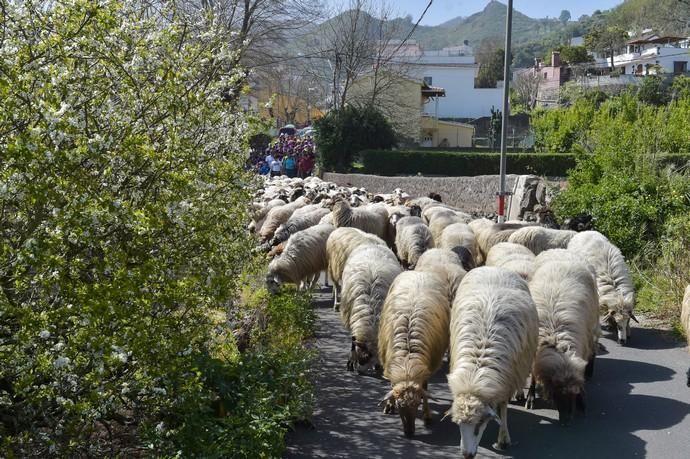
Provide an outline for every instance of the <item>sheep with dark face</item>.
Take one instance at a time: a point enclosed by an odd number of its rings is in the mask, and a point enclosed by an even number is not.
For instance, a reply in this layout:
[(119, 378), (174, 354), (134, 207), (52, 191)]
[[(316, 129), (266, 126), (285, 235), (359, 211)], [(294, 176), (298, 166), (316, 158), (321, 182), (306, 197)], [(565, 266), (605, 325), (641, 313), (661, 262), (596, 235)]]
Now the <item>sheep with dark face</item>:
[(620, 250), (603, 235), (595, 231), (585, 231), (577, 234), (573, 237), (568, 245), (568, 249), (585, 259), (595, 270), (599, 296), (599, 305), (607, 310), (604, 321), (617, 329), (619, 343), (624, 344), (630, 340), (630, 319), (637, 321), (633, 311), (635, 302), (635, 295), (631, 275), (625, 259)]
[[(473, 264), (478, 257), (478, 249), (475, 235), (471, 228), (466, 223), (454, 223), (443, 229), (441, 236), (440, 241), (434, 241), (436, 246), (437, 247), (452, 250), (458, 247), (463, 247), (468, 250), (471, 255)], [(473, 266), (465, 269), (467, 270), (472, 269)]]
[(379, 357), (384, 369), (384, 377), (389, 380), (392, 388), (384, 397), (385, 407), (384, 412), (389, 413), (397, 409), (400, 415), (405, 436), (413, 436), (415, 429), (415, 420), (419, 405), (423, 403), (423, 418), (427, 426), (431, 421), (431, 413), (428, 403), (428, 380), (440, 368), (444, 354), (448, 346), (448, 325), (450, 308), (444, 285), (437, 274), (407, 271), (399, 275), (393, 283), (384, 304), (379, 330), (378, 343)]
[(350, 332), (352, 340), (351, 354), (346, 368), (351, 371), (356, 370), (363, 372), (378, 365), (377, 348), (378, 323), (382, 307), (389, 289), (396, 276), (401, 273), (402, 269), (394, 253), (384, 245), (377, 244), (373, 245), (363, 245), (353, 250), (346, 262), (341, 281), (342, 286), (340, 315), (343, 322)]
[(338, 294), (341, 288), (341, 281), (346, 262), (353, 251), (360, 246), (373, 244), (386, 246), (386, 244), (383, 240), (372, 234), (366, 233), (356, 228), (336, 228), (328, 238), (326, 245), (328, 272), (328, 276), (333, 283), (334, 305), (334, 309), (337, 310), (340, 304)]
[(451, 313), (450, 336), (450, 371), (448, 381), (453, 397), (453, 402), (450, 411), (453, 421), (459, 424), (461, 433), (461, 451), (464, 458), (475, 458), (482, 435), (489, 421), (496, 420), (500, 425), (496, 447), (502, 449), (511, 445), (507, 422), (507, 406), (513, 394), (523, 389), (524, 383), (530, 372), (537, 347), (538, 329), (538, 315), (525, 281), (512, 271), (494, 267), (480, 267), (469, 272), (463, 279), (456, 294)]
[(308, 281), (313, 286), (318, 278), (319, 273), (327, 269), (328, 265), (328, 258), (326, 249), (328, 237), (336, 229), (331, 225), (317, 225), (294, 234), (287, 242), (283, 252), (269, 263), (268, 272), (266, 279), (267, 289), (272, 293), (278, 293), (281, 283), (295, 283), (304, 289)]
[[(684, 296), (682, 301), (681, 316), (681, 323), (683, 327), (688, 338), (688, 342), (690, 345), (690, 285), (688, 285), (685, 290)], [(690, 387), (690, 368), (687, 373), (687, 386)]]
[(535, 395), (535, 383), (540, 384), (546, 397), (552, 399), (559, 413), (559, 421), (568, 423), (576, 409), (584, 411), (585, 403), (584, 380), (591, 377), (600, 332), (597, 285), (593, 274), (586, 262), (573, 253), (563, 249), (543, 251), (536, 259), (536, 267), (529, 285), (539, 316), (539, 342), (532, 372), (532, 380), (526, 406), (532, 408)]

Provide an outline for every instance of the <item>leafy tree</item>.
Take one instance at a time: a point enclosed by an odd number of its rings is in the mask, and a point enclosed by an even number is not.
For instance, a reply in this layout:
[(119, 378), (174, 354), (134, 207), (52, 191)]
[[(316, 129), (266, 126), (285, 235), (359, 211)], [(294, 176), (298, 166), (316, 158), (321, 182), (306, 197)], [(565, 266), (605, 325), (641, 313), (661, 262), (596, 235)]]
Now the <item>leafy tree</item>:
[(605, 54), (610, 57), (612, 70), (615, 67), (614, 62), (615, 51), (624, 44), (627, 39), (627, 32), (622, 28), (618, 26), (607, 26), (605, 27), (595, 27), (585, 37), (585, 45), (587, 49)]
[(327, 115), (315, 122), (316, 138), (318, 149), (318, 159), (322, 170), (333, 171), (349, 171), (353, 161), (359, 152), (366, 149), (389, 149), (395, 144), (395, 133), (386, 118), (377, 110), (373, 107), (347, 106), (343, 109), (330, 111)]
[(668, 94), (662, 79), (659, 75), (648, 75), (643, 78), (642, 82), (637, 89), (637, 96), (640, 101), (649, 104), (658, 106), (666, 104), (668, 101)]
[(567, 10), (562, 10), (559, 16), (559, 18), (560, 22), (564, 25), (566, 25), (571, 18), (571, 13)]
[(504, 76), (504, 64), (505, 54), (504, 50), (499, 48), (492, 51), (487, 50), (477, 55), (477, 60), (480, 65), (480, 68), (475, 83), (475, 87), (480, 88), (495, 88), (498, 81), (502, 81)]
[[(585, 46), (577, 46), (561, 45), (553, 49), (555, 51), (559, 51), (561, 62), (563, 64), (575, 65), (585, 63), (589, 63), (594, 61), (593, 57), (589, 54)], [(549, 52), (545, 57), (545, 62), (551, 65), (552, 52)]]
[(576, 100), (572, 107), (565, 109), (542, 110), (534, 113), (531, 120), (535, 136), (535, 147), (537, 151), (567, 153), (585, 147), (592, 121), (596, 108), (595, 103), (584, 98)]
[(680, 75), (675, 77), (671, 85), (670, 90), (671, 96), (673, 100), (686, 99), (690, 99), (690, 77), (684, 75)]

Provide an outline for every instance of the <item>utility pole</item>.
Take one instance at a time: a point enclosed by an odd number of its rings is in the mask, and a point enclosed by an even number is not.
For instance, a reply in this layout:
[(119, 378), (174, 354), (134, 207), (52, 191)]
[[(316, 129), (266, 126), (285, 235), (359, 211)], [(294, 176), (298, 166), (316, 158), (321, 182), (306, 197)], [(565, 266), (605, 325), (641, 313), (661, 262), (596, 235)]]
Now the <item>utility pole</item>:
[(504, 66), (504, 84), (503, 105), (501, 138), (500, 163), (500, 187), (498, 197), (498, 223), (505, 223), (505, 198), (508, 193), (506, 191), (506, 162), (507, 134), (509, 114), (509, 88), (510, 84), (509, 77), (510, 73), (511, 51), (512, 20), (513, 6), (513, 0), (508, 0), (506, 24), (506, 28)]

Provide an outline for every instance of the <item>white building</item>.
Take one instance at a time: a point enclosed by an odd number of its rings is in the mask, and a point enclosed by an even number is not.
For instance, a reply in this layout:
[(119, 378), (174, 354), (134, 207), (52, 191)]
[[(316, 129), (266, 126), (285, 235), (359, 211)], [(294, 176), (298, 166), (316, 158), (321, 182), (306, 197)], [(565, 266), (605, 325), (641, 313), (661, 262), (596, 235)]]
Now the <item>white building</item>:
[[(614, 56), (614, 66), (625, 74), (640, 76), (656, 74), (659, 67), (664, 74), (680, 74), (688, 72), (688, 63), (690, 59), (689, 39), (685, 37), (669, 36), (662, 36), (655, 34), (651, 34), (627, 41), (623, 52)], [(598, 57), (596, 62), (600, 66), (610, 66), (610, 58)]]
[(446, 97), (439, 99), (437, 103), (429, 104), (425, 109), (425, 113), (441, 118), (477, 118), (491, 115), (491, 107), (498, 108), (502, 107), (503, 91), (501, 81), (498, 88), (475, 88), (474, 82), (479, 70), (479, 65), (476, 61), (471, 47), (465, 41), (465, 44), (436, 51), (429, 51), (423, 50), (414, 43), (418, 48), (418, 53), (407, 47), (405, 55), (398, 55), (397, 59), (404, 60), (409, 67), (410, 76), (416, 79), (425, 81), (428, 85), (445, 88)]

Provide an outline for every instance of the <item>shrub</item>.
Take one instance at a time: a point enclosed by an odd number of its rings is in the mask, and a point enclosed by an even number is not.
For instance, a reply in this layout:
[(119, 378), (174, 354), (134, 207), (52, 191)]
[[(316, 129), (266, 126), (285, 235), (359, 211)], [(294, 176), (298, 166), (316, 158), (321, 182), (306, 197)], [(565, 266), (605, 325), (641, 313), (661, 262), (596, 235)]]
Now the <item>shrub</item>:
[(565, 153), (588, 147), (587, 139), (593, 117), (598, 103), (590, 98), (578, 98), (572, 107), (565, 109), (564, 108), (534, 111), (531, 120), (535, 138), (535, 149), (540, 152), (559, 153)]
[(357, 152), (366, 149), (391, 148), (395, 143), (395, 133), (386, 118), (373, 107), (365, 107), (348, 106), (339, 110), (333, 110), (314, 123), (316, 141), (318, 148), (318, 157), (319, 165), (322, 171), (336, 171), (341, 172), (349, 170)]
[(658, 240), (664, 234), (666, 222), (673, 216), (690, 211), (690, 182), (686, 174), (674, 168), (688, 163), (690, 138), (685, 128), (690, 108), (690, 101), (680, 101), (667, 107), (654, 107), (641, 103), (630, 94), (606, 101), (595, 114), (590, 129), (590, 140), (593, 146), (593, 154), (579, 154), (577, 165), (569, 175), (569, 187), (553, 202), (557, 213), (564, 217), (588, 212), (597, 219), (597, 227), (615, 242), (629, 259), (644, 256), (646, 263), (652, 262), (659, 252)]
[[(381, 175), (414, 175), (419, 173), (427, 175), (460, 176), (471, 176), (499, 174), (500, 153), (466, 153), (434, 151), (402, 150), (398, 151), (384, 150), (367, 150), (360, 153), (365, 173)], [(573, 155), (561, 154), (550, 155), (546, 154), (512, 153), (507, 155), (507, 170), (509, 174), (532, 174), (552, 176), (565, 176), (567, 170), (575, 166), (575, 159)]]
[[(189, 15), (160, 4), (157, 10), (139, 2), (68, 0), (47, 3), (5, 2), (2, 12), (3, 38), (0, 47), (0, 209), (0, 457), (59, 456), (145, 455), (148, 443), (157, 451), (185, 456), (233, 456), (232, 447), (247, 458), (273, 455), (277, 437), (304, 382), (287, 387), (284, 375), (304, 367), (289, 347), (266, 346), (265, 351), (238, 357), (224, 331), (227, 311), (235, 298), (240, 276), (251, 265), (251, 242), (244, 229), (252, 181), (242, 168), (245, 159), (244, 118), (233, 105), (244, 74), (238, 66), (230, 32), (204, 16)], [(211, 407), (221, 399), (233, 414), (220, 419)], [(277, 315), (285, 302), (270, 306)], [(266, 422), (266, 412), (279, 411)]]

